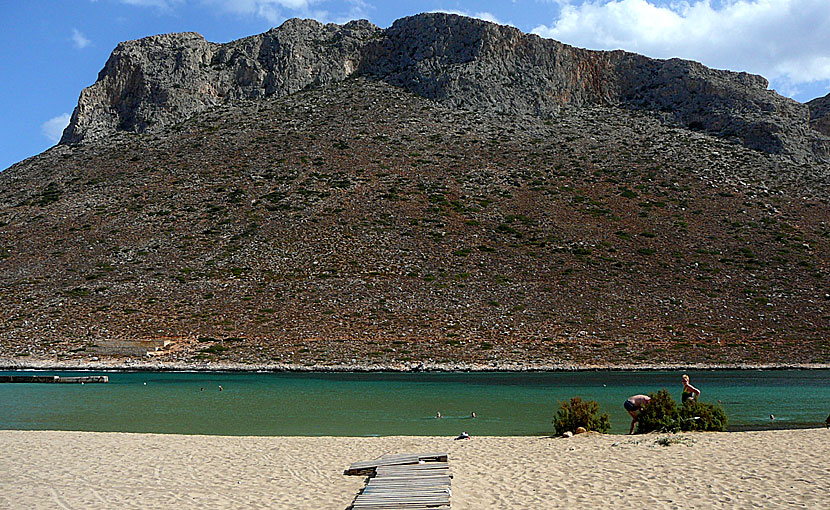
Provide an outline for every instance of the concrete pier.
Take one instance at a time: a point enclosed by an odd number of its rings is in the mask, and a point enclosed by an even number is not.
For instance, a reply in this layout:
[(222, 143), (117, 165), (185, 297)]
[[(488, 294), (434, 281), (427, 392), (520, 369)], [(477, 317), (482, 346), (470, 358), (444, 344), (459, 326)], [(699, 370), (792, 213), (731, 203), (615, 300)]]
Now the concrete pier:
[(0, 383), (108, 383), (108, 376), (73, 376), (63, 377), (55, 375), (0, 375)]

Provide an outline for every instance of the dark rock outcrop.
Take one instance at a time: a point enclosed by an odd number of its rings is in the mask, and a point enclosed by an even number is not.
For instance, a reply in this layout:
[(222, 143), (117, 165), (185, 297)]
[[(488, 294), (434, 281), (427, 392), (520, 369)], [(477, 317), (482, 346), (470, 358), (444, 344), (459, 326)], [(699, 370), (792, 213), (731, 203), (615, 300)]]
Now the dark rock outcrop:
[(810, 124), (812, 128), (829, 137), (830, 137), (830, 94), (823, 97), (815, 99), (806, 103), (810, 112)]
[(380, 29), (365, 21), (354, 21), (342, 26), (321, 24), (312, 20), (293, 19), (265, 33), (224, 44), (209, 43), (198, 33), (165, 34), (122, 43), (115, 49), (95, 83), (83, 91), (61, 140), (65, 144), (104, 137), (117, 130), (140, 132), (168, 126), (221, 103), (241, 99), (252, 99), (273, 95), (282, 96), (296, 92), (306, 87), (344, 79), (351, 75), (360, 62), (361, 50), (366, 41), (380, 33)]
[(225, 44), (214, 44), (193, 33), (162, 35), (119, 44), (94, 84), (85, 90), (60, 143), (73, 143), (107, 135), (115, 130), (141, 132), (167, 126), (220, 103), (238, 99), (288, 95), (306, 87), (341, 80), (357, 73), (387, 82), (454, 107), (546, 116), (556, 116), (563, 107), (587, 105), (612, 105), (654, 112), (669, 124), (704, 131), (763, 152), (785, 155), (798, 161), (829, 157), (830, 141), (821, 121), (810, 126), (810, 108), (767, 89), (768, 82), (760, 76), (710, 69), (698, 63), (676, 59), (658, 60), (622, 51), (591, 51), (526, 34), (514, 28), (450, 14), (423, 14), (398, 20), (385, 31), (365, 21), (354, 21), (342, 26), (295, 19), (265, 33)]

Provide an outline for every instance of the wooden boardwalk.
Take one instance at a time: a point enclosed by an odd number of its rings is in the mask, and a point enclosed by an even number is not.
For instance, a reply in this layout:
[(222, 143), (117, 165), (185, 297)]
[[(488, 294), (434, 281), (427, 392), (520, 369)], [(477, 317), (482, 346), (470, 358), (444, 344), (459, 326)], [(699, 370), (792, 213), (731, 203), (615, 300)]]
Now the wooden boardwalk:
[(412, 509), (416, 510), (450, 508), (451, 478), (448, 462), (448, 457), (446, 453), (429, 454), (413, 454), (387, 455), (375, 460), (354, 463), (346, 470), (346, 474), (369, 475), (369, 479), (366, 486), (356, 498), (350, 508), (356, 510)]

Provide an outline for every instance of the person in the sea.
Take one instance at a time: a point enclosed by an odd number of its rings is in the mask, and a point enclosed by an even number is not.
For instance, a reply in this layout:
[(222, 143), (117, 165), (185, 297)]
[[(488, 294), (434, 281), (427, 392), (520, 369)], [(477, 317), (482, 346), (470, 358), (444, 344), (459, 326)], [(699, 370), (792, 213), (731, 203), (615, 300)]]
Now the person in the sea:
[(630, 414), (632, 418), (629, 434), (633, 434), (634, 427), (638, 420), (640, 411), (646, 406), (648, 405), (651, 399), (646, 395), (639, 394), (629, 397), (624, 403), (624, 409)]
[(825, 419), (825, 424), (826, 428), (830, 428), (830, 416), (829, 414), (826, 420)]
[(467, 440), (471, 439), (471, 436), (465, 431), (455, 438), (455, 440), (463, 440), (467, 439)]
[(683, 389), (681, 397), (681, 403), (684, 403), (688, 400), (697, 400), (701, 393), (701, 391), (695, 387), (690, 384), (690, 379), (687, 374), (683, 374), (681, 379), (683, 384)]

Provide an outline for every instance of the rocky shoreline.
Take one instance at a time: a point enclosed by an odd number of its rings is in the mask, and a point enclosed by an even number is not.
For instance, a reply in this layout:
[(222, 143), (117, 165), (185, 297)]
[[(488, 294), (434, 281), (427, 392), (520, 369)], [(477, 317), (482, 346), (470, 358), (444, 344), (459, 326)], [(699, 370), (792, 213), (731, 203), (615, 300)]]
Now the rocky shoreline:
[(9, 359), (0, 359), (0, 370), (71, 370), (94, 371), (201, 372), (400, 372), (559, 372), (586, 371), (656, 371), (679, 370), (829, 370), (830, 364), (812, 363), (781, 363), (759, 364), (733, 363), (711, 364), (696, 363), (684, 364), (566, 364), (506, 363), (419, 363), (339, 364), (274, 364), (219, 362), (207, 362), (201, 363), (148, 361), (127, 359), (91, 361), (37, 360), (16, 361)]

